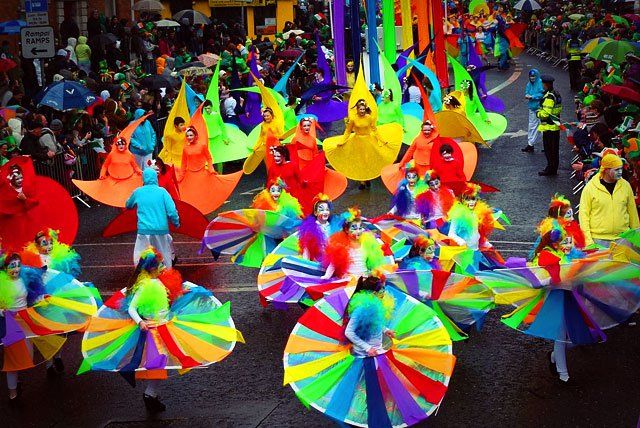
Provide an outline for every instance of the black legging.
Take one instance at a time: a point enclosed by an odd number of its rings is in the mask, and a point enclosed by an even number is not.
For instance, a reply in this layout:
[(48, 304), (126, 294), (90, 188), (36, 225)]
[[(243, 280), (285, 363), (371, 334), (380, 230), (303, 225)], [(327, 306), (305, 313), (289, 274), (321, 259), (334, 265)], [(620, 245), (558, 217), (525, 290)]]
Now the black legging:
[(547, 165), (545, 171), (548, 173), (556, 174), (558, 169), (559, 163), (559, 150), (560, 130), (554, 131), (545, 131), (542, 133), (543, 141), (543, 146), (545, 151), (545, 155), (547, 160)]

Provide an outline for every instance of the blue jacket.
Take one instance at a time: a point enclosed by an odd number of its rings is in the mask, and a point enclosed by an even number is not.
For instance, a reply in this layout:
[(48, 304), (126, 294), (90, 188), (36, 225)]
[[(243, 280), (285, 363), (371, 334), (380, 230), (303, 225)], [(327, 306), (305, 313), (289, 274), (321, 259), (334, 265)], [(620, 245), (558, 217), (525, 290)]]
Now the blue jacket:
[(167, 191), (163, 188), (158, 186), (158, 181), (157, 172), (151, 168), (146, 168), (143, 173), (143, 186), (136, 188), (126, 203), (126, 208), (131, 209), (137, 206), (138, 230), (138, 234), (145, 235), (163, 235), (169, 233), (168, 218), (174, 226), (179, 227), (179, 216), (174, 202)]
[[(153, 153), (156, 143), (156, 133), (151, 123), (147, 120), (146, 120), (136, 128), (132, 135), (130, 143), (130, 150), (134, 155), (145, 156)], [(141, 109), (137, 109), (134, 113), (134, 121), (140, 118), (145, 114), (145, 110)]]
[(525, 95), (531, 95), (532, 98), (528, 100), (528, 108), (531, 110), (536, 111), (540, 109), (541, 105), (541, 101), (545, 93), (539, 71), (537, 69), (533, 69), (529, 72), (535, 73), (536, 79), (532, 84), (529, 80), (525, 89)]

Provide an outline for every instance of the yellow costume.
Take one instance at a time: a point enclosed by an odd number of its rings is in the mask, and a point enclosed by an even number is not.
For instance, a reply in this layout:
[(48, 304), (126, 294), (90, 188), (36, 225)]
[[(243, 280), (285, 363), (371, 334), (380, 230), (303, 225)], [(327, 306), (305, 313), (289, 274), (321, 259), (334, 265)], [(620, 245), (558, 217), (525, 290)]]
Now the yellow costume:
[(181, 164), (184, 146), (184, 133), (172, 133), (170, 134), (165, 134), (163, 143), (163, 147), (158, 156), (163, 160), (165, 164), (172, 165), (176, 168), (180, 168)]

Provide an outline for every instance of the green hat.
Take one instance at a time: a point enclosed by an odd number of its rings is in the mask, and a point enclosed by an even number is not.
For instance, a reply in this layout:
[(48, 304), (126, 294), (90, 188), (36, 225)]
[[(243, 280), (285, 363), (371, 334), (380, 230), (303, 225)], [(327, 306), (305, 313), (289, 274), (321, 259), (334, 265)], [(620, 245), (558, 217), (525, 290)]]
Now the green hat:
[(117, 82), (121, 81), (125, 79), (125, 75), (122, 73), (116, 73), (114, 76), (114, 81)]

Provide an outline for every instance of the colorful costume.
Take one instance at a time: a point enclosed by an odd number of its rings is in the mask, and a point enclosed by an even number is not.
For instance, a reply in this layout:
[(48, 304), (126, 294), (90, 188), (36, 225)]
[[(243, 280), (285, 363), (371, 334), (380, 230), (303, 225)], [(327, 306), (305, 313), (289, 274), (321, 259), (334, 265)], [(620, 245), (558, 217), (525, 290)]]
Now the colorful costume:
[(57, 231), (50, 229), (38, 232), (34, 240), (27, 245), (21, 255), (23, 264), (27, 266), (39, 268), (44, 267), (68, 274), (76, 278), (81, 274), (80, 255), (70, 246), (59, 241)]

